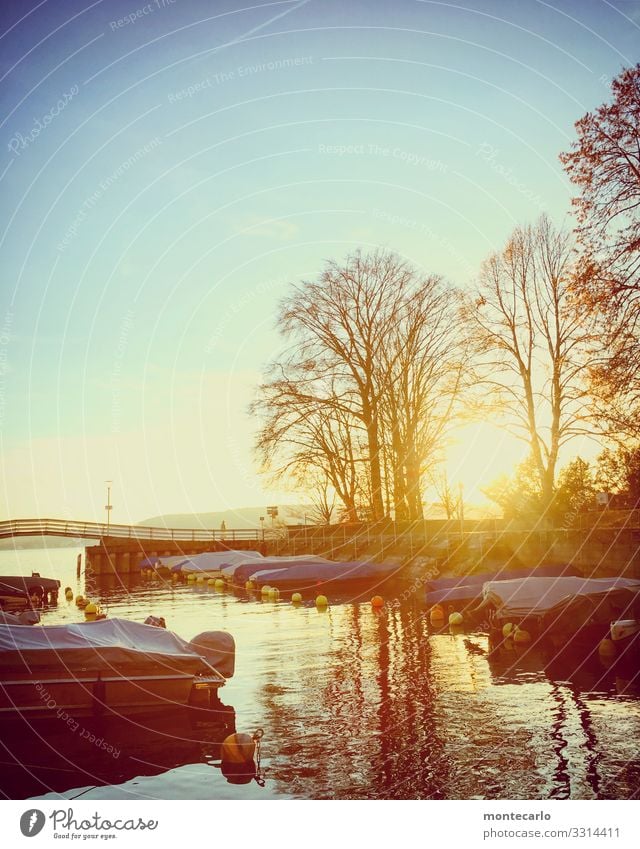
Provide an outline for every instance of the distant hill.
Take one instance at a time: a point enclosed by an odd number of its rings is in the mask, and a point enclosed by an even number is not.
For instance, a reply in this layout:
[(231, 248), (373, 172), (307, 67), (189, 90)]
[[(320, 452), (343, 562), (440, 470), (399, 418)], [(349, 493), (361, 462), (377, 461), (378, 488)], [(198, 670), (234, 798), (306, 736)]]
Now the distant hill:
[[(195, 529), (200, 528), (218, 530), (224, 520), (227, 530), (246, 528), (261, 528), (260, 516), (264, 516), (266, 529), (271, 526), (271, 519), (266, 513), (266, 507), (243, 507), (226, 510), (204, 513), (166, 514), (148, 518), (138, 523), (139, 525), (180, 529), (182, 528)], [(277, 521), (281, 523), (290, 524), (304, 523), (305, 510), (310, 514), (313, 508), (303, 505), (280, 505)]]
[[(265, 516), (265, 528), (271, 527), (271, 519), (267, 516), (265, 507), (244, 507), (223, 511), (192, 514), (167, 514), (146, 519), (139, 525), (172, 528), (201, 528), (218, 530), (223, 520), (227, 529), (260, 528), (260, 516)], [(279, 505), (278, 522), (286, 524), (304, 524), (305, 511), (310, 517), (314, 509), (307, 505)], [(465, 506), (465, 519), (480, 519), (495, 516), (495, 512), (481, 506), (469, 504)], [(431, 503), (425, 506), (425, 520), (446, 519), (445, 511), (439, 503)]]

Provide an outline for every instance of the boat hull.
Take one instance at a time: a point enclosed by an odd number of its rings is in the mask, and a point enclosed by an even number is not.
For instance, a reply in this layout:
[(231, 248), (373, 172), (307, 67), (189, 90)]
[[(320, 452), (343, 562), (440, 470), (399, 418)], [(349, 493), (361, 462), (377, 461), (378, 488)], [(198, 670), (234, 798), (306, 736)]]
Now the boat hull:
[(0, 683), (0, 715), (17, 712), (37, 718), (44, 718), (65, 713), (71, 717), (94, 716), (110, 712), (129, 714), (157, 710), (169, 710), (187, 705), (197, 700), (202, 703), (207, 695), (224, 684), (220, 681), (186, 675), (147, 675), (128, 679), (121, 676), (76, 678), (72, 679), (6, 680)]

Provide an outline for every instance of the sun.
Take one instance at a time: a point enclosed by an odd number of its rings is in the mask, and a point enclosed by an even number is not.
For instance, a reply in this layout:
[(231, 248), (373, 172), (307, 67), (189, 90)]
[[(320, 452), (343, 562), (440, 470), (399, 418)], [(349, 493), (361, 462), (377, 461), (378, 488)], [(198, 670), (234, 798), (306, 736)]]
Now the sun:
[(481, 490), (502, 475), (512, 475), (515, 468), (524, 458), (527, 450), (525, 445), (498, 425), (486, 421), (467, 425), (458, 430), (454, 441), (449, 449), (445, 467), (450, 486), (455, 488), (461, 483), (463, 487), (465, 503), (486, 505), (491, 504)]

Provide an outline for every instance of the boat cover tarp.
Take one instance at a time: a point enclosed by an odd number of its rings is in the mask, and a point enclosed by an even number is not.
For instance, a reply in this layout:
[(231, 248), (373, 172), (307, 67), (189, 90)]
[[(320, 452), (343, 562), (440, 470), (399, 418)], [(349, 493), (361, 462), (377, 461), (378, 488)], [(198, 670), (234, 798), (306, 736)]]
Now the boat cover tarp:
[(352, 561), (354, 562), (341, 562), (319, 563), (315, 562), (294, 564), (284, 568), (270, 571), (262, 570), (250, 576), (260, 584), (275, 585), (282, 583), (296, 583), (302, 586), (317, 583), (362, 580), (371, 580), (384, 577), (398, 570), (397, 564), (379, 564), (368, 562)]
[(439, 590), (444, 590), (463, 585), (479, 585), (479, 589), (483, 584), (492, 581), (518, 579), (531, 576), (542, 577), (581, 577), (581, 573), (572, 565), (543, 565), (532, 568), (512, 570), (502, 569), (490, 572), (476, 573), (435, 579), (427, 581), (426, 586), (428, 592)]
[(34, 610), (28, 610), (16, 615), (6, 612), (0, 610), (0, 624), (11, 625), (34, 625), (40, 622), (40, 616), (38, 612)]
[(123, 674), (134, 666), (138, 674), (147, 666), (157, 674), (163, 670), (168, 674), (176, 672), (194, 674), (211, 672), (211, 668), (189, 644), (171, 631), (116, 618), (89, 622), (37, 627), (22, 625), (0, 625), (0, 669), (4, 670), (17, 665), (31, 669), (57, 669), (66, 674), (80, 671), (102, 671), (105, 675)]
[(219, 552), (208, 552), (192, 556), (188, 558), (184, 558), (178, 563), (172, 567), (172, 571), (180, 571), (184, 573), (196, 572), (218, 572), (224, 567), (243, 562), (264, 559), (260, 552), (251, 550), (245, 551), (230, 550)]
[(483, 598), (496, 606), (501, 619), (510, 617), (519, 618), (528, 616), (541, 617), (582, 600), (589, 601), (595, 608), (608, 600), (626, 607), (640, 591), (640, 580), (620, 578), (609, 578), (589, 579), (574, 577), (529, 577), (512, 580), (490, 581), (483, 586)]
[(239, 586), (243, 586), (246, 581), (254, 574), (260, 571), (268, 572), (283, 569), (288, 569), (295, 565), (306, 566), (313, 566), (321, 563), (330, 564), (335, 562), (318, 556), (306, 555), (304, 556), (288, 556), (264, 558), (258, 563), (254, 561), (243, 562), (233, 568), (232, 575), (234, 583)]
[(222, 631), (211, 631), (199, 634), (190, 641), (190, 646), (202, 656), (222, 675), (226, 678), (233, 677), (235, 669), (235, 641), (230, 633)]
[(29, 593), (31, 587), (41, 586), (45, 591), (49, 592), (58, 590), (60, 586), (60, 581), (56, 579), (44, 578), (38, 575), (31, 576), (0, 576), (0, 590), (15, 590), (21, 593)]
[(185, 557), (183, 553), (182, 555), (164, 556), (156, 556), (148, 557), (142, 560), (139, 565), (141, 569), (152, 568), (159, 568), (161, 567), (170, 568), (177, 564), (185, 562)]

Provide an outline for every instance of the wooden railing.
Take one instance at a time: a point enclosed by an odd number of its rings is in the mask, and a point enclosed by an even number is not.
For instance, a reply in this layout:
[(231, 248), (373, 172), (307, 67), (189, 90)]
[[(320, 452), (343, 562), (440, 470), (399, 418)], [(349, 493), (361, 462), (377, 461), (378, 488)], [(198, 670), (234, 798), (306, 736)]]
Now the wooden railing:
[(259, 540), (263, 539), (262, 531), (257, 529), (240, 529), (218, 530), (201, 528), (195, 529), (171, 529), (160, 527), (135, 526), (54, 519), (15, 519), (0, 523), (0, 538), (28, 536), (55, 536), (82, 539), (104, 539), (108, 538), (140, 540), (211, 541)]

